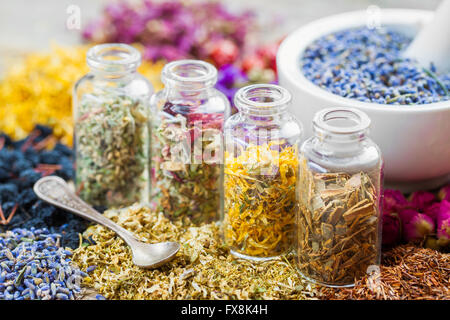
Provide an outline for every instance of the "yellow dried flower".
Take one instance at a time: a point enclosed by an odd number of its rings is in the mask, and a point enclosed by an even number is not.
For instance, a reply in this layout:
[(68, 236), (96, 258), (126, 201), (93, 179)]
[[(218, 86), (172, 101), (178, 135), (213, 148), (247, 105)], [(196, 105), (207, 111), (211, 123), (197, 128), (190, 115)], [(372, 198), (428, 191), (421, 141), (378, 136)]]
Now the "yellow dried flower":
[[(262, 145), (251, 145), (237, 156), (225, 151), (225, 177), (224, 181), (225, 189), (225, 238), (228, 245), (237, 253), (259, 258), (272, 257), (277, 256), (289, 251), (294, 241), (295, 203), (295, 189), (298, 163), (297, 148), (290, 146), (284, 148), (280, 151), (271, 147), (276, 144), (283, 144), (284, 140)], [(274, 170), (276, 168), (276, 174), (263, 175), (264, 169)]]
[[(0, 131), (4, 131), (15, 139), (24, 138), (34, 128), (35, 124), (43, 124), (52, 127), (55, 135), (68, 145), (72, 145), (73, 126), (72, 115), (72, 89), (75, 82), (89, 71), (86, 62), (86, 53), (89, 47), (85, 46), (65, 47), (53, 44), (49, 52), (32, 53), (26, 56), (22, 62), (13, 64), (5, 73), (5, 77), (0, 83)], [(145, 61), (138, 70), (150, 80), (157, 90), (162, 87), (159, 78), (164, 62), (153, 64)]]

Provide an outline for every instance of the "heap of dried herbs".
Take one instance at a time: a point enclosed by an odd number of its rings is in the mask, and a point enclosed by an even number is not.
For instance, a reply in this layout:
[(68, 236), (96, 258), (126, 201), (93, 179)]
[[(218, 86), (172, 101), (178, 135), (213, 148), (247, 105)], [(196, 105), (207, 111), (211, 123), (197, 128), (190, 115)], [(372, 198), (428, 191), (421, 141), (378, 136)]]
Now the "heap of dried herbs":
[(412, 299), (429, 300), (450, 300), (450, 254), (441, 253), (435, 250), (422, 248), (411, 245), (403, 245), (394, 248), (384, 254), (382, 264), (379, 273), (369, 274), (356, 282), (355, 287), (347, 289), (320, 288), (321, 298), (326, 299), (361, 299), (408, 300)]
[(125, 95), (110, 94), (103, 92), (96, 94), (84, 94), (80, 102), (75, 125), (76, 153), (76, 177), (77, 187), (82, 198), (92, 205), (109, 206), (119, 206), (128, 205), (134, 202), (147, 200), (149, 191), (148, 157), (149, 151), (148, 112), (147, 105), (141, 101)]
[(298, 255), (298, 267), (304, 276), (325, 284), (341, 286), (354, 284), (355, 279), (365, 276), (368, 266), (379, 264), (379, 253), (380, 247), (378, 234), (379, 226), (379, 199), (377, 189), (368, 174), (362, 172), (352, 175), (345, 173), (315, 173), (308, 167), (307, 160), (302, 158), (300, 168), (299, 188), (300, 210), (297, 221), (298, 233), (297, 245)]
[(183, 245), (175, 259), (158, 269), (148, 270), (137, 267), (132, 263), (130, 249), (111, 231), (98, 225), (90, 227), (84, 234), (91, 244), (84, 244), (75, 251), (73, 258), (83, 270), (92, 270), (85, 280), (85, 285), (89, 286), (109, 299), (299, 299), (314, 298), (316, 290), (314, 286), (305, 282), (298, 274), (293, 266), (293, 257), (280, 258), (259, 264), (234, 260), (222, 242), (218, 223), (203, 224), (199, 227), (189, 226), (183, 227), (181, 221), (172, 222), (161, 213), (158, 214), (145, 207), (135, 205), (126, 209), (106, 211), (105, 215), (125, 228), (135, 233), (141, 240), (151, 243), (162, 241), (177, 241)]
[[(88, 71), (86, 63), (86, 53), (88, 46), (74, 46), (64, 47), (53, 43), (49, 49), (43, 52), (32, 52), (10, 64), (3, 63), (7, 66), (4, 76), (0, 82), (0, 100), (2, 104), (0, 110), (0, 130), (8, 134), (14, 139), (23, 139), (33, 130), (36, 124), (48, 126), (53, 129), (53, 133), (65, 145), (72, 146), (73, 128), (71, 98), (71, 90), (75, 82)], [(144, 60), (138, 71), (151, 81), (157, 91), (162, 87), (159, 75), (164, 65), (163, 61), (152, 63)], [(143, 47), (135, 46), (142, 51)]]
[[(221, 130), (225, 116), (220, 113), (203, 114), (194, 112), (194, 106), (175, 104), (168, 102), (163, 107), (161, 118), (153, 121), (154, 126), (152, 136), (152, 193), (157, 201), (159, 210), (163, 211), (165, 215), (171, 218), (187, 216), (195, 223), (210, 222), (218, 219), (220, 210), (220, 190), (223, 166), (222, 166), (219, 152), (221, 144)], [(203, 155), (213, 155), (209, 160)]]
[(267, 258), (284, 254), (290, 250), (294, 242), (295, 204), (295, 188), (297, 177), (298, 160), (296, 146), (284, 146), (284, 141), (276, 141), (263, 145), (252, 145), (235, 156), (226, 150), (225, 157), (225, 212), (224, 229), (225, 239), (231, 250), (236, 253), (258, 258)]

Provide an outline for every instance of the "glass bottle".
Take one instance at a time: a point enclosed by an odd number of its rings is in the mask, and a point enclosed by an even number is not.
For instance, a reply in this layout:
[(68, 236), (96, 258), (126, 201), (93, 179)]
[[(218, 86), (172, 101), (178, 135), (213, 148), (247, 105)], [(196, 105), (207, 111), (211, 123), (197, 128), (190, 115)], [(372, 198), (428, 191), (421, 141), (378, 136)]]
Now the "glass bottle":
[(337, 287), (354, 285), (355, 280), (376, 269), (380, 261), (380, 206), (382, 182), (382, 160), (379, 148), (368, 136), (370, 118), (360, 110), (349, 108), (319, 110), (313, 120), (313, 136), (304, 142), (301, 148), (298, 190), (299, 210), (296, 221), (297, 237), (297, 262), (299, 271), (310, 280), (326, 285)]
[(257, 261), (268, 260), (287, 253), (291, 250), (294, 242), (296, 200), (295, 191), (298, 167), (298, 150), (303, 127), (287, 109), (291, 101), (291, 94), (285, 89), (276, 85), (264, 84), (257, 84), (241, 88), (236, 94), (234, 100), (239, 112), (228, 119), (224, 127), (225, 150), (224, 199), (224, 238), (233, 255), (240, 258)]
[(221, 186), (223, 181), (222, 140), (222, 132), (224, 121), (230, 114), (230, 104), (226, 96), (214, 88), (217, 80), (217, 69), (212, 65), (203, 61), (193, 60), (180, 60), (166, 64), (162, 71), (161, 79), (166, 87), (153, 96), (151, 101), (152, 117), (151, 176), (152, 174), (151, 197), (156, 203), (158, 209), (171, 219), (188, 217), (194, 223), (210, 222), (219, 219), (221, 214)]
[(80, 79), (75, 85), (73, 95), (75, 133), (76, 165), (76, 185), (80, 195), (84, 200), (93, 205), (111, 207), (116, 207), (129, 205), (135, 202), (143, 202), (148, 201), (149, 189), (149, 101), (153, 91), (152, 85), (141, 75), (136, 70), (141, 62), (141, 56), (138, 50), (126, 44), (102, 44), (92, 47), (87, 54), (87, 62), (90, 68), (90, 72)]

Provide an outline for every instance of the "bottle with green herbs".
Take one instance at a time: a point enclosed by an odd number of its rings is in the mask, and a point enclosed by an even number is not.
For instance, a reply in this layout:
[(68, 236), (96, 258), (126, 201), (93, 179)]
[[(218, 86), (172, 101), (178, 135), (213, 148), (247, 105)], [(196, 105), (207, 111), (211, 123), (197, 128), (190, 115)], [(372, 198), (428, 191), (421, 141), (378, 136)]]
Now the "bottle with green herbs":
[(294, 244), (296, 204), (295, 188), (297, 180), (298, 162), (298, 151), (302, 130), (301, 124), (287, 111), (292, 97), (287, 90), (276, 85), (261, 84), (243, 87), (235, 94), (235, 105), (240, 111), (227, 120), (224, 129), (225, 151), (224, 192), (224, 238), (234, 256), (255, 261), (262, 261), (274, 258), (289, 252)]
[(138, 50), (129, 45), (121, 44), (102, 44), (92, 47), (87, 54), (87, 62), (92, 70), (77, 82), (74, 88), (73, 98), (75, 131), (76, 167), (76, 186), (81, 197), (91, 205), (111, 207), (116, 207), (129, 205), (135, 202), (144, 202), (148, 201), (150, 179), (149, 174), (149, 101), (153, 91), (152, 85), (141, 75), (136, 70), (141, 61), (141, 56)]
[(379, 147), (367, 136), (370, 120), (366, 114), (356, 109), (348, 108), (324, 109), (316, 114), (313, 121), (314, 136), (303, 143), (300, 154), (299, 176), (297, 193), (300, 207), (296, 221), (297, 237), (297, 265), (300, 272), (310, 280), (326, 285), (335, 287), (352, 286), (356, 280), (372, 270), (376, 270), (380, 262), (380, 208), (382, 176), (382, 160)]
[(222, 129), (224, 121), (230, 114), (230, 105), (228, 99), (220, 92), (214, 88), (217, 78), (217, 70), (210, 64), (202, 61), (192, 60), (181, 60), (168, 63), (162, 71), (161, 79), (165, 86), (163, 90), (155, 94), (151, 99), (152, 115), (151, 137), (152, 141), (151, 152), (151, 191), (152, 199), (156, 201), (159, 210), (170, 218), (175, 219), (187, 217), (196, 224), (213, 221), (219, 219), (221, 214), (221, 187), (223, 176)]

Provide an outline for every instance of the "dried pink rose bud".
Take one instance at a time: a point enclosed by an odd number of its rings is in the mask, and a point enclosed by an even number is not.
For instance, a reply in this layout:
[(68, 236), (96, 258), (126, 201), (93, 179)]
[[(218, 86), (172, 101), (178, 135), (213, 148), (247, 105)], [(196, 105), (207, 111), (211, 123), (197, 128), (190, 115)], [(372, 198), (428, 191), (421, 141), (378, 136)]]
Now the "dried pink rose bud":
[(441, 188), (438, 194), (438, 197), (441, 202), (443, 200), (450, 201), (450, 184), (447, 185)]
[(446, 245), (450, 243), (450, 202), (446, 200), (444, 200), (439, 203), (440, 205), (436, 215), (437, 230), (437, 234), (438, 242), (441, 245)]
[(401, 239), (401, 221), (399, 215), (395, 212), (385, 212), (382, 217), (382, 245), (394, 245), (398, 243)]
[(409, 203), (401, 192), (397, 190), (392, 190), (388, 189), (384, 191), (383, 204), (383, 206), (384, 212), (388, 213), (393, 212), (398, 212), (404, 209), (409, 207)]
[(418, 241), (424, 239), (426, 235), (433, 233), (435, 229), (435, 224), (432, 218), (424, 214), (422, 214), (412, 209), (406, 209), (400, 212), (400, 217), (402, 222), (403, 238), (406, 242)]
[(437, 200), (434, 194), (429, 192), (423, 191), (417, 191), (413, 193), (412, 193), (409, 199), (413, 207), (420, 211), (421, 212), (425, 211), (427, 207)]
[(436, 222), (436, 219), (438, 214), (441, 209), (441, 203), (439, 202), (435, 202), (427, 207), (424, 211), (425, 212), (422, 212), (431, 218)]

